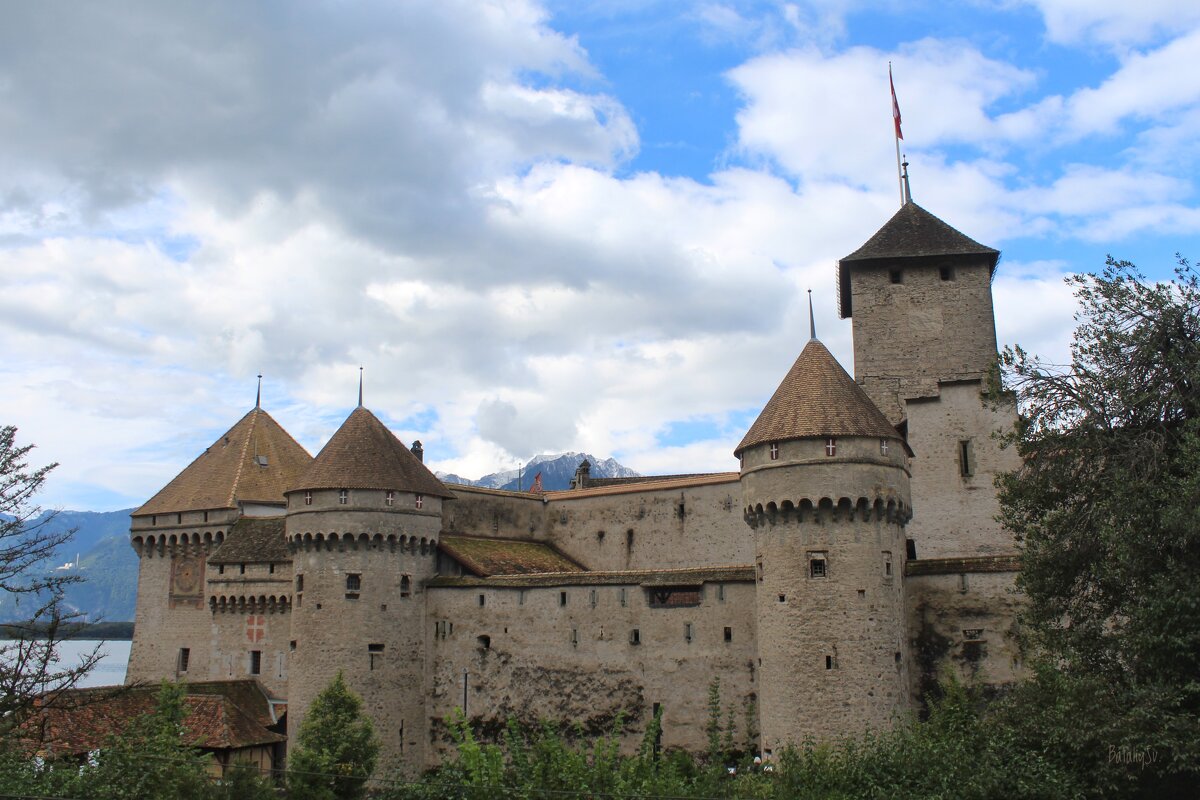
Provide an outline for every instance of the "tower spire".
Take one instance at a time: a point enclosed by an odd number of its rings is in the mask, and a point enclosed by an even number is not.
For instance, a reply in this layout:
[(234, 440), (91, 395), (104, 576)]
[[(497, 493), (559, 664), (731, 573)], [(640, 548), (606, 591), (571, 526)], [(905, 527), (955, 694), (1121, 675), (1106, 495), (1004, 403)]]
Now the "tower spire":
[(262, 374), (257, 374), (258, 383), (256, 395), (256, 400), (255, 409), (261, 409), (261, 396)]
[(808, 290), (808, 297), (810, 317), (810, 340), (816, 340), (817, 338), (815, 327), (815, 318), (813, 310), (812, 295), (812, 289)]
[(911, 198), (910, 184), (908, 172), (909, 163), (905, 154), (902, 164), (903, 201), (903, 204), (906, 205), (912, 201)]
[(363, 404), (363, 368), (360, 364), (360, 371), (358, 393), (358, 407), (362, 408)]

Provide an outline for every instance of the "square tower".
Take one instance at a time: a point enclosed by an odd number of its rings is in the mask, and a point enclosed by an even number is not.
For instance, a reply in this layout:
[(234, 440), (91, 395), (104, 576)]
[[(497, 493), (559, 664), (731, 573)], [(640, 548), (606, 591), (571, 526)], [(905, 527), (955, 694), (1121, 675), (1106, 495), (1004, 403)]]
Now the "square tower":
[(853, 319), (854, 377), (894, 425), (906, 419), (906, 400), (938, 396), (938, 382), (983, 379), (996, 360), (996, 338), (990, 286), (1000, 252), (975, 242), (913, 202), (908, 202), (862, 247), (839, 262), (839, 316)]

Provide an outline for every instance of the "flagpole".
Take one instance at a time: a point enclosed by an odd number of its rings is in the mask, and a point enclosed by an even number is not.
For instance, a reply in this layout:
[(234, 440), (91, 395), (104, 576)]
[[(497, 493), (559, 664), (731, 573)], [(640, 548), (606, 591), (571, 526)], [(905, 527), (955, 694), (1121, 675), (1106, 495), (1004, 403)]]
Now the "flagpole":
[(905, 205), (905, 200), (901, 162), (900, 142), (899, 138), (895, 138), (897, 172), (901, 206)]

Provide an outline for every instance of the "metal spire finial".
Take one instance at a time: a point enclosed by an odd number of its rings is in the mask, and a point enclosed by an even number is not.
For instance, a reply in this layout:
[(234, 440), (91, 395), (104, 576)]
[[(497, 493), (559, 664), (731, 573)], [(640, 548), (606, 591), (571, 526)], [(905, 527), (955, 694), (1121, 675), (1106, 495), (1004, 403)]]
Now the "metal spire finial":
[(912, 201), (908, 171), (909, 162), (908, 163), (906, 153), (902, 165), (902, 175), (904, 198), (904, 204), (908, 204)]
[(815, 327), (815, 318), (813, 310), (812, 295), (812, 290), (808, 289), (808, 296), (810, 316), (810, 339), (815, 340), (817, 339)]
[(358, 391), (358, 407), (362, 408), (363, 404), (363, 368), (360, 364), (360, 375)]
[(261, 396), (262, 378), (263, 378), (262, 374), (257, 374), (258, 382), (256, 397), (256, 402), (255, 409), (261, 409)]

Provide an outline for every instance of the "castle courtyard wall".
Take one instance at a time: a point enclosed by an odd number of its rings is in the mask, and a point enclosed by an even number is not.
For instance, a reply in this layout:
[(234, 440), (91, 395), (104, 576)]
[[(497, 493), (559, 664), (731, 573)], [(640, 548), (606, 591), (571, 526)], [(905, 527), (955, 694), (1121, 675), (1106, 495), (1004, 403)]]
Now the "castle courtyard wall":
[(702, 582), (697, 606), (651, 608), (647, 587), (629, 578), (592, 576), (597, 584), (564, 583), (526, 587), (498, 587), (481, 580), (465, 587), (430, 587), (428, 598), (429, 671), (427, 689), (432, 765), (449, 747), (445, 719), (463, 704), (464, 671), (466, 675), (468, 717), (487, 735), (501, 730), (509, 716), (530, 723), (540, 720), (580, 724), (591, 735), (610, 733), (619, 714), (628, 724), (622, 743), (628, 751), (636, 746), (657, 705), (663, 712), (662, 746), (701, 751), (706, 747), (705, 725), (708, 718), (708, 686), (719, 678), (723, 708), (733, 710), (739, 746), (747, 742), (746, 708), (756, 709), (758, 688), (753, 582), (748, 581)]

